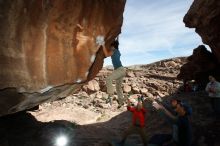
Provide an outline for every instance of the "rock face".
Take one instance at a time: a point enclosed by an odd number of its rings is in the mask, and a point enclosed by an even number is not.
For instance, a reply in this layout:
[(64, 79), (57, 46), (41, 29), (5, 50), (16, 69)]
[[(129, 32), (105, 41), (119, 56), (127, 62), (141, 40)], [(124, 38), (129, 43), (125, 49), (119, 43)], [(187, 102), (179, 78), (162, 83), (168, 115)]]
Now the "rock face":
[[(67, 0), (63, 1), (57, 0), (34, 0), (32, 1), (24, 0), (4, 1), (0, 0), (0, 5), (0, 57), (0, 64), (1, 68), (0, 73), (0, 115), (11, 113), (28, 108), (41, 103), (49, 99), (56, 98), (61, 94), (64, 96), (72, 92), (76, 89), (77, 85), (71, 85), (91, 80), (97, 74), (102, 67), (104, 56), (101, 48), (97, 43), (98, 38), (104, 39), (107, 47), (120, 34), (123, 18), (123, 13), (126, 0), (111, 1), (107, 0), (100, 1), (94, 0)], [(50, 94), (49, 97), (46, 92)]]
[(84, 89), (87, 93), (92, 92), (99, 91), (100, 89), (99, 83), (95, 80), (93, 80), (87, 83), (89, 84), (86, 86), (84, 86)]
[(218, 73), (220, 73), (219, 65), (214, 55), (214, 54), (207, 50), (205, 46), (201, 45), (202, 46), (199, 46), (195, 49), (194, 50), (192, 55), (187, 58), (188, 62), (181, 67), (180, 73), (177, 77), (180, 79), (182, 79), (185, 81), (189, 81), (194, 79), (196, 80), (198, 84), (204, 87), (208, 81), (208, 77), (210, 74), (215, 76), (218, 77)]
[[(184, 20), (185, 25), (190, 28), (195, 28), (195, 31), (201, 36), (202, 40), (205, 44), (209, 45), (213, 54), (213, 59), (210, 60), (215, 60), (217, 61), (212, 63), (216, 64), (218, 62), (219, 65), (220, 63), (220, 13), (220, 1), (218, 0), (208, 0), (210, 1), (204, 0), (194, 0), (189, 10), (185, 16), (183, 22)], [(196, 74), (198, 73), (196, 68), (196, 72), (189, 68), (188, 70), (193, 71), (192, 74)], [(208, 69), (204, 68), (205, 70), (204, 74), (206, 74)], [(185, 67), (181, 70), (186, 70), (187, 66), (182, 66)], [(192, 67), (193, 62), (188, 64), (192, 64), (190, 65), (186, 65)], [(190, 77), (186, 77), (186, 74), (184, 78), (184, 79), (188, 78), (193, 79)], [(211, 68), (210, 73), (214, 70)], [(201, 60), (199, 61), (203, 62), (205, 61)], [(211, 61), (206, 62), (209, 64), (210, 62)], [(197, 60), (198, 63), (198, 57), (196, 60)], [(203, 75), (201, 74), (201, 76), (205, 76)], [(201, 54), (204, 54), (204, 50), (203, 53)], [(198, 65), (193, 65), (196, 66)]]

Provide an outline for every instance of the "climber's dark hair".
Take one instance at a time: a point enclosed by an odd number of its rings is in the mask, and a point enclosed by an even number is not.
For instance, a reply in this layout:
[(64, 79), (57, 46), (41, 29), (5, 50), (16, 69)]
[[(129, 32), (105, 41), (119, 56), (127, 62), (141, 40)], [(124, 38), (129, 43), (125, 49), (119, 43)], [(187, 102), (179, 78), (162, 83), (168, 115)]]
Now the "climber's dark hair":
[(118, 40), (116, 40), (112, 42), (110, 46), (112, 46), (116, 49), (118, 49), (119, 44)]

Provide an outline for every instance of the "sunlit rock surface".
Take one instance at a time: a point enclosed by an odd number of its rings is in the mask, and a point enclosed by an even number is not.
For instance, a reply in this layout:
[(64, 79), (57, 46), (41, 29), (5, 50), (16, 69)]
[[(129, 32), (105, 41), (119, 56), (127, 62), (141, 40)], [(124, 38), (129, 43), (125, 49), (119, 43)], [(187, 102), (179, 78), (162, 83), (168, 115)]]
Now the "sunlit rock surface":
[(79, 86), (78, 84), (94, 78), (102, 67), (104, 56), (101, 48), (97, 43), (98, 38), (104, 38), (107, 48), (113, 40), (120, 34), (123, 18), (123, 13), (126, 0), (104, 0), (100, 1), (96, 0), (18, 0), (9, 1), (5, 0), (0, 0), (0, 68), (0, 115), (7, 114), (30, 108), (47, 100), (65, 96), (75, 91)]

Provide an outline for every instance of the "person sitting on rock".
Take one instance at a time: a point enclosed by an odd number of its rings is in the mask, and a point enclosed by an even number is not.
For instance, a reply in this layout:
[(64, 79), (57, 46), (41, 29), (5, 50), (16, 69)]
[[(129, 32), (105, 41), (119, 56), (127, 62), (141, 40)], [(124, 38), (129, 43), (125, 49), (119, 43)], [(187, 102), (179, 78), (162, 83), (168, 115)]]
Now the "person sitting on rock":
[(126, 71), (121, 62), (120, 58), (121, 54), (118, 47), (119, 45), (119, 44), (118, 40), (116, 40), (109, 46), (111, 46), (110, 49), (107, 49), (103, 44), (103, 50), (106, 57), (112, 56), (111, 57), (112, 62), (114, 69), (114, 70), (106, 79), (107, 92), (109, 95), (108, 101), (106, 101), (111, 103), (111, 97), (112, 97), (114, 93), (114, 89), (112, 84), (113, 80), (116, 80), (116, 91), (117, 91), (119, 107), (121, 107), (123, 104), (123, 92), (122, 87), (123, 77), (125, 77), (126, 73)]
[(147, 138), (144, 127), (145, 127), (145, 117), (146, 111), (143, 106), (143, 97), (139, 97), (138, 99), (138, 103), (137, 103), (136, 107), (132, 107), (131, 104), (130, 98), (129, 100), (128, 98), (127, 110), (131, 112), (132, 112), (133, 116), (132, 114), (132, 125), (124, 132), (123, 137), (120, 143), (121, 143), (123, 146), (125, 142), (127, 137), (132, 134), (134, 133), (138, 133), (141, 137), (144, 144), (144, 146), (147, 146)]
[(157, 134), (152, 137), (149, 142), (149, 145), (147, 146), (191, 146), (192, 142), (192, 132), (191, 123), (190, 121), (187, 107), (182, 104), (180, 103), (182, 102), (173, 102), (172, 106), (177, 114), (178, 115), (175, 115), (168, 111), (163, 105), (156, 102), (154, 102), (153, 105), (156, 109), (161, 111), (162, 115), (163, 114), (170, 119), (171, 123), (172, 121), (173, 130), (172, 134)]
[(220, 82), (216, 81), (216, 79), (214, 77), (210, 75), (209, 77), (209, 81), (210, 81), (207, 85), (205, 90), (208, 92), (209, 96), (211, 99), (211, 103), (214, 113), (215, 111), (215, 115), (216, 115), (220, 114)]

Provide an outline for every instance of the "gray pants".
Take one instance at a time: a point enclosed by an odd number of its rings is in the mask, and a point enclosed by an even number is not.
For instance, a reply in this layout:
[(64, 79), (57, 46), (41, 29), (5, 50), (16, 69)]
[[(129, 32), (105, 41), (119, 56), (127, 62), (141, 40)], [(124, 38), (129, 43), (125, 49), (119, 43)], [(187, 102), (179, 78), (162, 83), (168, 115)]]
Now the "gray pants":
[(126, 71), (124, 67), (120, 67), (118, 68), (112, 72), (113, 73), (106, 78), (107, 93), (112, 96), (114, 92), (114, 89), (112, 83), (113, 80), (116, 80), (116, 89), (118, 97), (119, 103), (122, 103), (123, 101), (123, 92), (122, 87), (123, 77), (125, 77), (126, 73)]

